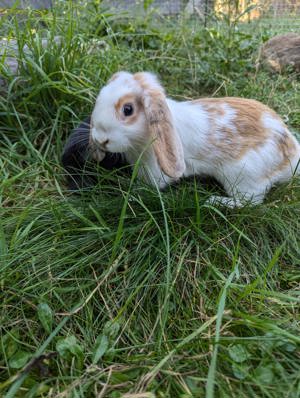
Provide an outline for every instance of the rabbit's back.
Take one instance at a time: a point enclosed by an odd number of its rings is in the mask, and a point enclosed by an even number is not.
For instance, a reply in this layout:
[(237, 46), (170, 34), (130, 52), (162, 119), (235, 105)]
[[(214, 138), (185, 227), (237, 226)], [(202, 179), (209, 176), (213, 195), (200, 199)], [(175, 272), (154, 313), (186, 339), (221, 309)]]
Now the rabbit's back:
[(257, 101), (249, 99), (229, 97), (214, 99), (201, 99), (190, 103), (192, 107), (201, 107), (205, 112), (209, 127), (206, 137), (212, 152), (215, 152), (215, 155), (219, 162), (223, 160), (225, 163), (229, 161), (234, 162), (244, 161), (248, 157), (248, 162), (253, 158), (259, 157), (264, 164), (270, 163), (270, 165), (275, 164), (277, 170), (283, 169), (291, 164), (295, 159), (299, 158), (300, 146), (283, 121), (271, 108)]

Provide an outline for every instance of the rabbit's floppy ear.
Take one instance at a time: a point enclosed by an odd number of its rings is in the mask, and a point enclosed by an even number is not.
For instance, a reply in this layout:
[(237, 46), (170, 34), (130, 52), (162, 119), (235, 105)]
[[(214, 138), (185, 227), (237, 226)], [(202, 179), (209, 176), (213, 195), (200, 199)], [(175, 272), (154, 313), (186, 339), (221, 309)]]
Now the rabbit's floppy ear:
[(180, 138), (176, 130), (171, 113), (166, 101), (164, 90), (157, 80), (155, 76), (147, 72), (143, 72), (134, 74), (134, 78), (139, 84), (143, 90), (142, 101), (151, 139), (153, 139), (153, 149), (160, 167), (167, 176), (174, 178), (178, 178), (182, 176), (185, 169), (183, 150)]

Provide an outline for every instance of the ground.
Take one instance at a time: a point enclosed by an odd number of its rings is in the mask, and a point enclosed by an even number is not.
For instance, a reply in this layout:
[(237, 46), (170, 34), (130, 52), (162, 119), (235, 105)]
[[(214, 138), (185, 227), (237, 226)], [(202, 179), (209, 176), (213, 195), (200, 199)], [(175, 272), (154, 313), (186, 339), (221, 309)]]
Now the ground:
[[(255, 66), (259, 45), (274, 33), (274, 26), (256, 23), (244, 25), (227, 20), (209, 20), (206, 27), (197, 19), (188, 20), (183, 17), (158, 19), (152, 14), (134, 20), (102, 10), (96, 1), (83, 8), (63, 2), (57, 10), (16, 16), (16, 9), (1, 18), (1, 36), (17, 38), (21, 50), (26, 43), (32, 52), (20, 54), (20, 71), (17, 77), (6, 74), (7, 84), (0, 99), (1, 168), (0, 193), (0, 243), (1, 257), (0, 280), (1, 298), (0, 395), (7, 397), (180, 397), (291, 397), (300, 397), (300, 348), (299, 319), (300, 243), (299, 233), (300, 205), (300, 181), (296, 179), (271, 191), (262, 205), (240, 209), (222, 209), (205, 204), (207, 197), (222, 190), (213, 183), (196, 179), (185, 181), (161, 193), (125, 174), (93, 169), (99, 183), (93, 188), (74, 195), (67, 190), (60, 161), (63, 145), (72, 128), (91, 112), (97, 92), (113, 73), (120, 69), (134, 71), (150, 70), (158, 73), (170, 96), (178, 99), (228, 95), (257, 98), (275, 109), (295, 133), (300, 131), (300, 81), (292, 72), (281, 75), (271, 75)], [(42, 49), (41, 37), (49, 37), (49, 47)], [(61, 45), (53, 40), (54, 36), (62, 36)]]

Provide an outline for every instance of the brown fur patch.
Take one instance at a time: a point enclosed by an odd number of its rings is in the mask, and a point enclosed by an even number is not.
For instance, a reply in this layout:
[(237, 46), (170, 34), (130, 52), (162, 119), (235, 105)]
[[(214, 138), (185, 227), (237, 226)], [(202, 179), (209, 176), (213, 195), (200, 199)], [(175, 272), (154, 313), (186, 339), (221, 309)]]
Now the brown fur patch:
[(285, 159), (289, 159), (293, 158), (296, 154), (296, 149), (295, 142), (293, 138), (288, 131), (284, 131), (286, 133), (279, 137), (276, 136), (276, 142), (279, 150), (283, 155)]
[(200, 99), (191, 101), (194, 105), (195, 104), (199, 103), (203, 108), (206, 111), (217, 117), (221, 117), (225, 115), (225, 111), (221, 103), (217, 104), (215, 102), (213, 98), (202, 98), (204, 99)]
[[(149, 90), (154, 89), (148, 83), (147, 78), (146, 78), (144, 73), (142, 72), (138, 72), (133, 75), (134, 79), (139, 83), (140, 87), (144, 90)], [(162, 90), (163, 92), (163, 89)]]
[[(120, 98), (115, 105), (115, 110), (117, 118), (120, 120), (124, 123), (129, 125), (135, 123), (139, 115), (141, 107), (141, 99), (136, 96), (132, 94), (127, 94)], [(129, 104), (129, 103), (133, 105), (134, 109), (134, 113), (130, 116), (125, 116), (122, 111), (122, 109), (125, 104)]]
[(277, 173), (278, 172), (282, 171), (291, 165), (292, 158), (293, 159), (296, 155), (296, 147), (294, 139), (287, 129), (281, 136), (275, 136), (274, 139), (280, 153), (282, 154), (283, 158), (282, 160), (274, 170), (273, 169), (272, 175), (268, 176), (270, 177)]
[[(267, 106), (255, 100), (249, 99), (229, 97), (223, 98), (204, 98), (191, 102), (203, 106), (204, 110), (211, 114), (211, 118), (212, 130), (209, 136), (209, 141), (212, 146), (219, 149), (225, 156), (231, 159), (233, 158), (237, 160), (243, 157), (247, 151), (258, 148), (264, 144), (268, 138), (272, 136), (270, 129), (267, 129), (263, 124), (262, 116), (267, 113), (276, 119), (281, 121), (280, 117), (271, 109)], [(225, 126), (217, 128), (217, 119), (225, 116), (225, 110), (224, 106), (230, 107), (235, 113), (230, 122), (233, 128)], [(285, 126), (282, 120), (283, 130)]]

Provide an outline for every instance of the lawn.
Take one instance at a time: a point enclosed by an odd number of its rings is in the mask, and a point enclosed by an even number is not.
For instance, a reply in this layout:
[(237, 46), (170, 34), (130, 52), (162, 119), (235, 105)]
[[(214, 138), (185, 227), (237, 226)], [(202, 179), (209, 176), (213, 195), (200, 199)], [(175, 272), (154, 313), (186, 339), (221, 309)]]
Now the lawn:
[[(300, 80), (295, 74), (273, 75), (255, 67), (259, 45), (274, 33), (274, 26), (243, 25), (210, 19), (205, 27), (199, 19), (159, 18), (149, 11), (137, 19), (105, 10), (95, 1), (84, 7), (63, 1), (54, 12), (19, 12), (13, 9), (3, 15), (0, 22), (0, 36), (17, 39), (20, 51), (20, 70), (17, 76), (10, 75), (3, 65), (5, 56), (1, 58), (1, 74), (6, 76), (7, 86), (1, 88), (0, 105), (0, 201), (0, 315), (0, 397), (95, 397), (126, 398), (300, 397), (300, 234), (300, 181), (296, 179), (271, 191), (262, 205), (231, 210), (206, 205), (206, 198), (222, 189), (209, 180), (190, 179), (161, 192), (117, 171), (108, 172), (94, 166), (88, 171), (96, 176), (98, 184), (76, 194), (68, 192), (60, 162), (63, 146), (72, 129), (91, 112), (97, 91), (116, 70), (150, 70), (158, 73), (169, 95), (178, 99), (228, 95), (256, 98), (274, 108), (296, 134), (300, 132)], [(42, 48), (42, 37), (49, 39), (48, 47)], [(25, 44), (30, 48), (27, 52), (22, 50)], [(60, 35), (60, 43), (53, 39)]]

